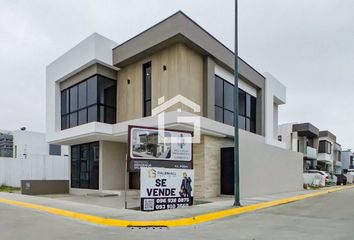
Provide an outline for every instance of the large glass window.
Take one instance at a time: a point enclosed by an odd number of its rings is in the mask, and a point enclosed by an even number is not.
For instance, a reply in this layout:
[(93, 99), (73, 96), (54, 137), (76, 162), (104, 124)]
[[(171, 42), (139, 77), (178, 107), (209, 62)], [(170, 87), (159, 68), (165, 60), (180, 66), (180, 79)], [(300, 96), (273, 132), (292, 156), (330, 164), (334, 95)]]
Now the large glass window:
[(95, 75), (61, 92), (61, 128), (62, 130), (95, 121), (113, 124), (116, 123), (116, 81), (110, 79), (99, 75)]
[(324, 153), (331, 154), (332, 150), (332, 145), (329, 141), (325, 140), (320, 140), (319, 143), (319, 153)]
[(98, 189), (99, 183), (99, 142), (93, 142), (95, 143), (90, 143), (78, 145), (71, 146), (71, 188), (79, 188)]
[(151, 116), (151, 76), (151, 62), (150, 62), (143, 65), (143, 113), (144, 117), (149, 116)]
[[(215, 120), (229, 125), (233, 125), (234, 103), (234, 93), (233, 95), (234, 86), (230, 83), (216, 75), (215, 76)], [(239, 90), (238, 98), (239, 102), (239, 118), (238, 116), (239, 124), (239, 128), (255, 133), (256, 131), (256, 97), (255, 97), (240, 89)]]

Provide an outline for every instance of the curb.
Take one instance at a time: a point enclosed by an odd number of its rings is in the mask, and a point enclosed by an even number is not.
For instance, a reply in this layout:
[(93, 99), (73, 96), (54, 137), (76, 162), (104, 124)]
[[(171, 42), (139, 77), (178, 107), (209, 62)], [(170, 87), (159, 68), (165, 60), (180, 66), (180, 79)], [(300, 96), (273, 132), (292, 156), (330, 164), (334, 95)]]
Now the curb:
[(28, 203), (19, 201), (0, 198), (0, 203), (41, 211), (57, 215), (71, 218), (95, 224), (113, 227), (178, 227), (195, 225), (215, 220), (258, 210), (280, 205), (298, 201), (305, 199), (319, 196), (347, 189), (354, 188), (354, 185), (350, 186), (337, 187), (313, 193), (306, 194), (293, 197), (287, 198), (266, 202), (256, 204), (237, 208), (233, 208), (199, 215), (192, 217), (182, 218), (180, 219), (164, 220), (138, 221), (132, 220), (112, 219), (86, 214), (55, 208), (49, 207), (42, 205)]

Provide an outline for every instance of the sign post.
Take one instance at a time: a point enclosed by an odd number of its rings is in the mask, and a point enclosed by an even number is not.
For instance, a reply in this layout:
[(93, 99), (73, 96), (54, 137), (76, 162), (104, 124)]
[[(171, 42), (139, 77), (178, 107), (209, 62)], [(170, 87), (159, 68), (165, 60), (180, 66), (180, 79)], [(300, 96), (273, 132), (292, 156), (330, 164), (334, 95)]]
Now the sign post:
[(239, 97), (238, 90), (238, 77), (239, 73), (238, 64), (238, 0), (235, 0), (235, 42), (234, 65), (234, 82), (235, 80), (234, 87), (234, 206), (241, 206), (240, 201), (240, 189), (239, 168), (239, 124), (238, 120), (239, 110), (238, 95)]
[(193, 148), (192, 144), (193, 136), (193, 132), (187, 131), (167, 129), (161, 130), (157, 128), (144, 127), (140, 126), (128, 126), (128, 146), (127, 171), (132, 172), (140, 172), (141, 211), (149, 211), (171, 209), (193, 205), (193, 186), (194, 182), (193, 157)]

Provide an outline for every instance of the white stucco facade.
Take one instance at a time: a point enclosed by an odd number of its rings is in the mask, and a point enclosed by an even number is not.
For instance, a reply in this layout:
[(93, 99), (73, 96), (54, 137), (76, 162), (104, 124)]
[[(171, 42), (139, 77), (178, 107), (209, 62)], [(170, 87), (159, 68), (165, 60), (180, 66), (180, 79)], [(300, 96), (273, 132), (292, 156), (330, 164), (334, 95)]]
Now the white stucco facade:
[(13, 157), (0, 157), (0, 185), (6, 185), (14, 187), (21, 187), (21, 180), (69, 180), (69, 159), (68, 146), (63, 145), (59, 146), (60, 152), (55, 151), (55, 155), (50, 153), (50, 145), (46, 140), (45, 133), (18, 130), (12, 131), (0, 131), (13, 136), (13, 140), (12, 144), (13, 148)]
[(99, 63), (110, 68), (117, 69), (112, 66), (112, 49), (118, 44), (96, 33), (95, 32), (74, 47), (51, 63), (46, 68), (46, 133), (49, 139), (51, 135), (60, 130), (60, 89), (59, 84), (62, 80), (74, 75), (89, 66), (95, 63)]
[(286, 104), (286, 87), (279, 81), (273, 76), (269, 73), (262, 73), (265, 77), (265, 117), (265, 135), (267, 143), (280, 147), (285, 148), (285, 145), (277, 139), (278, 133), (278, 123), (279, 105)]
[[(47, 120), (46, 139), (49, 143), (69, 146), (99, 142), (99, 176), (98, 187), (92, 188), (71, 187), (70, 192), (74, 194), (84, 194), (89, 192), (113, 190), (121, 190), (129, 180), (122, 175), (126, 174), (126, 156), (128, 136), (128, 125), (151, 127), (158, 127), (158, 116), (142, 117), (112, 124), (100, 122), (91, 122), (62, 130), (60, 124), (61, 120), (60, 111), (60, 83), (96, 62), (120, 72), (120, 70), (112, 66), (112, 49), (118, 44), (94, 33), (48, 66), (46, 83), (47, 87), (46, 100)], [(242, 149), (241, 156), (244, 162), (242, 175), (244, 192), (244, 196), (254, 196), (258, 193), (267, 194), (274, 192), (295, 191), (302, 188), (302, 162), (301, 155), (284, 149), (283, 143), (277, 142), (278, 106), (286, 103), (286, 91), (284, 85), (270, 75), (265, 75), (265, 86), (263, 76), (250, 67), (252, 74), (248, 76), (259, 76), (252, 86), (252, 81), (239, 80), (239, 87), (250, 95), (257, 98), (257, 118), (260, 131), (253, 133), (249, 131), (240, 130), (240, 145)], [(210, 168), (215, 181), (211, 183), (213, 189), (206, 195), (207, 190), (200, 188), (201, 196), (216, 196), (220, 194), (220, 156), (221, 148), (230, 147), (234, 136), (234, 127), (215, 120), (214, 116), (202, 116), (184, 111), (170, 111), (164, 113), (164, 128), (193, 131), (194, 127), (193, 123), (178, 121), (184, 117), (200, 117), (200, 133), (204, 139), (212, 139), (214, 151), (208, 152), (209, 145), (195, 144), (197, 153), (195, 157), (198, 164), (194, 165), (196, 171), (204, 172), (196, 176), (198, 183), (207, 182), (202, 178)], [(212, 69), (211, 80), (217, 75), (229, 82), (234, 83), (233, 75), (217, 64)], [(279, 171), (290, 178), (286, 185), (278, 184)], [(272, 174), (272, 185), (258, 184), (258, 178), (268, 178)], [(251, 168), (260, 166), (259, 161), (263, 161), (261, 165), (262, 169), (257, 170), (257, 176), (250, 174)], [(290, 173), (282, 170), (289, 166), (297, 171)], [(251, 181), (253, 181), (248, 189), (246, 184)], [(121, 81), (117, 74), (117, 82)], [(209, 163), (204, 157), (211, 159)], [(270, 166), (264, 171), (264, 166)], [(211, 84), (213, 92), (215, 86)], [(215, 102), (211, 103), (214, 108)], [(289, 157), (285, 162), (283, 159)], [(265, 136), (262, 135), (265, 129)]]
[(350, 169), (352, 164), (351, 159), (353, 158), (353, 154), (351, 150), (352, 149), (347, 149), (349, 150), (345, 150), (341, 151), (341, 159), (342, 167), (343, 171), (345, 169)]
[[(234, 79), (234, 75), (229, 72), (222, 67), (216, 64), (215, 67), (215, 74), (227, 81), (234, 85), (235, 80)], [(239, 83), (239, 88), (251, 95), (255, 97), (257, 97), (257, 89), (244, 81), (241, 79), (239, 79), (238, 85)]]

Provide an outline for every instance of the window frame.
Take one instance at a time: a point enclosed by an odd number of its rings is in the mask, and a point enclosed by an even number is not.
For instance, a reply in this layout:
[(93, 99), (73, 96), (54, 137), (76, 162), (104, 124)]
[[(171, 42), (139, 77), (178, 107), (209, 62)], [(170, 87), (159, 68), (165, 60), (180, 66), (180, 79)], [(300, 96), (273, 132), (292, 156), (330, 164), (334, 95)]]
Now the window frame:
[[(61, 90), (61, 99), (64, 95), (64, 91), (68, 101), (66, 104), (68, 107), (66, 114), (62, 112), (62, 98), (60, 102), (61, 122), (61, 130), (63, 130), (81, 125), (88, 123), (89, 115), (89, 109), (95, 105), (97, 110), (96, 115), (96, 122), (100, 122), (101, 116), (100, 117), (101, 112), (100, 110), (102, 106), (104, 109), (109, 108), (115, 113), (111, 116), (114, 116), (112, 123), (108, 124), (112, 124), (116, 123), (116, 119), (117, 107), (110, 106), (104, 103), (100, 103), (100, 91), (101, 81), (106, 79), (110, 81), (114, 82), (114, 85), (117, 89), (117, 81), (108, 77), (104, 76), (100, 74), (94, 74), (75, 84), (65, 89)], [(88, 90), (89, 86), (88, 81), (93, 78), (96, 78), (96, 102), (94, 103), (88, 104)], [(85, 82), (86, 102), (86, 106), (82, 107), (79, 107), (79, 85)], [(77, 107), (75, 110), (71, 110), (70, 103), (71, 105), (71, 95), (70, 93), (72, 88), (76, 88), (76, 95)], [(79, 124), (79, 112), (86, 109), (86, 122)], [(70, 116), (72, 114), (76, 114), (76, 124), (71, 125)], [(117, 90), (116, 88), (115, 95), (115, 100), (116, 102)], [(64, 118), (66, 118), (66, 127), (63, 121)], [(105, 123), (109, 123), (104, 121), (103, 121)], [(104, 115), (103, 118), (105, 120)], [(95, 121), (90, 121), (93, 122)]]
[[(71, 188), (88, 189), (99, 190), (99, 157), (97, 162), (92, 154), (95, 146), (98, 152), (100, 147), (98, 141), (95, 142), (92, 142), (74, 145), (71, 146), (70, 169), (70, 184)], [(87, 148), (86, 157), (87, 158), (83, 158), (82, 149)], [(73, 158), (73, 149), (76, 149), (78, 155)], [(86, 170), (82, 172), (82, 165), (85, 161)], [(81, 180), (84, 173), (88, 178), (84, 181)], [(96, 167), (96, 175), (93, 174)], [(75, 168), (75, 174), (73, 168)], [(75, 161), (72, 160), (75, 159)]]
[(62, 152), (61, 154), (61, 145), (53, 144), (49, 144), (49, 155), (54, 156), (61, 156)]
[[(152, 62), (151, 61), (144, 63), (142, 66), (143, 72), (142, 70), (143, 80), (143, 117), (146, 117), (151, 116), (152, 106)], [(150, 68), (150, 97), (151, 98), (147, 99), (146, 92), (147, 88), (146, 79), (146, 70), (149, 66)], [(149, 109), (147, 109), (147, 104), (151, 104), (150, 105)]]
[[(255, 97), (243, 90), (239, 88), (238, 91), (238, 97), (240, 97), (240, 93), (245, 96), (244, 97), (244, 105), (245, 109), (244, 113), (239, 113), (238, 117), (239, 119), (239, 123), (244, 121), (244, 127), (239, 125), (239, 128), (243, 129), (250, 132), (255, 133), (257, 132), (256, 125), (257, 115), (257, 111), (255, 108), (253, 113), (252, 111), (252, 107), (256, 107), (257, 101), (257, 97)], [(229, 124), (225, 122), (225, 110), (229, 113), (234, 113), (234, 110), (230, 111), (230, 109), (226, 108), (225, 107), (225, 85), (227, 84), (233, 87), (235, 85), (231, 83), (219, 76), (219, 75), (215, 74), (215, 84), (214, 88), (215, 94), (216, 96), (216, 85), (217, 77), (222, 83), (221, 89), (222, 93), (221, 92), (222, 96), (221, 95), (222, 102), (222, 106), (221, 106), (215, 102), (217, 101), (215, 101), (214, 106), (215, 111), (214, 118), (216, 121), (220, 121), (216, 118), (216, 109), (221, 109), (222, 113), (221, 115), (222, 119), (220, 122), (233, 126), (233, 123)], [(249, 99), (249, 105), (247, 108), (247, 99)], [(256, 104), (253, 106), (252, 102)], [(219, 95), (218, 98), (220, 97)], [(240, 100), (239, 103), (240, 105)]]
[[(319, 152), (318, 150), (319, 153), (332, 154), (332, 143), (327, 140), (320, 140), (319, 143), (319, 150), (318, 148)], [(326, 144), (323, 146), (321, 146), (321, 142), (322, 143)], [(324, 147), (324, 149), (321, 148)]]

